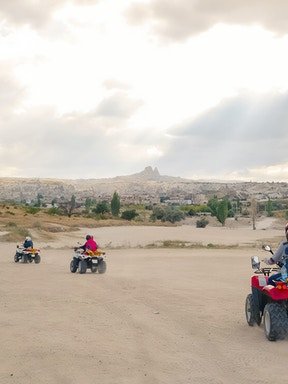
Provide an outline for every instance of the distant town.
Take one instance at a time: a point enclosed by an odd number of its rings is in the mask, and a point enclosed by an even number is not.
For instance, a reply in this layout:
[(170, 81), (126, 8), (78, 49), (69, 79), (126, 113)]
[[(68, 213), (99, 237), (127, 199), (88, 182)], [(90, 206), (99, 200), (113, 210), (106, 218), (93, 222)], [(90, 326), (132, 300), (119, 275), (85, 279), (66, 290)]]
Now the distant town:
[(12, 201), (30, 204), (35, 203), (40, 196), (42, 204), (49, 205), (70, 200), (73, 195), (79, 204), (84, 203), (88, 197), (97, 200), (110, 200), (115, 191), (120, 195), (122, 204), (157, 204), (161, 203), (182, 205), (206, 204), (208, 200), (215, 196), (220, 199), (225, 197), (231, 201), (235, 200), (246, 201), (253, 199), (260, 201), (283, 199), (288, 199), (288, 184), (283, 182), (264, 182), (260, 183), (252, 182), (231, 182), (195, 181), (178, 177), (162, 176), (157, 169), (148, 166), (141, 172), (132, 175), (103, 179), (79, 179), (75, 180), (27, 178), (0, 178), (0, 201)]

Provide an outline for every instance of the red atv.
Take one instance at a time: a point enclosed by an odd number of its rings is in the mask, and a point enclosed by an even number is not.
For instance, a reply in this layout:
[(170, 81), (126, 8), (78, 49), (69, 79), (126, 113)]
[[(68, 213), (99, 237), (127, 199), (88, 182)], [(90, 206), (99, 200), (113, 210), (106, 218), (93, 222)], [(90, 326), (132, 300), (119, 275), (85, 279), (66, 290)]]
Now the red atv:
[[(246, 319), (249, 326), (254, 326), (255, 322), (259, 326), (263, 317), (265, 335), (269, 341), (275, 341), (278, 339), (284, 339), (288, 332), (288, 285), (287, 281), (273, 281), (276, 286), (268, 285), (268, 278), (272, 272), (280, 272), (281, 263), (278, 263), (278, 266), (273, 267), (268, 266), (263, 268), (260, 267), (260, 262), (258, 256), (255, 256), (251, 258), (252, 269), (255, 269), (255, 274), (251, 278), (251, 283), (252, 293), (248, 294), (245, 305), (245, 309)], [(262, 247), (263, 249), (272, 253), (271, 247), (267, 245)]]

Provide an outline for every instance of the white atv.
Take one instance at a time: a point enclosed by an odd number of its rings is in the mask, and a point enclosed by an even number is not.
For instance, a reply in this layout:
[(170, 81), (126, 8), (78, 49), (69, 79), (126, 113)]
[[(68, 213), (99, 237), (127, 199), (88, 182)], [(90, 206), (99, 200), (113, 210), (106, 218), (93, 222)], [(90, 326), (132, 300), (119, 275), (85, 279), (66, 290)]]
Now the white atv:
[(34, 261), (37, 265), (41, 261), (40, 250), (35, 248), (25, 248), (22, 246), (17, 245), (16, 252), (14, 256), (14, 260), (16, 263), (20, 261), (21, 261), (24, 263), (30, 263)]
[(92, 273), (97, 273), (102, 274), (106, 272), (106, 262), (103, 257), (105, 254), (105, 252), (99, 250), (93, 251), (88, 250), (84, 251), (82, 248), (74, 247), (74, 253), (73, 258), (70, 263), (70, 270), (73, 274), (78, 270), (79, 273), (82, 274), (86, 273), (87, 269), (90, 269)]

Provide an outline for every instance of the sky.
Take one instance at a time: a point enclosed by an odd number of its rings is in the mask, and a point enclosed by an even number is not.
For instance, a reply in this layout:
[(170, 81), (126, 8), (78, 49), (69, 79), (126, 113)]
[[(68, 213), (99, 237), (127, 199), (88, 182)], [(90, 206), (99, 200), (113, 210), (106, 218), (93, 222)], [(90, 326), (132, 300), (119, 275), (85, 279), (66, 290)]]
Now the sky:
[(288, 2), (281, 0), (28, 0), (0, 0), (0, 177), (75, 178), (105, 178), (136, 173), (148, 166), (157, 167), (160, 174), (198, 180), (288, 181)]

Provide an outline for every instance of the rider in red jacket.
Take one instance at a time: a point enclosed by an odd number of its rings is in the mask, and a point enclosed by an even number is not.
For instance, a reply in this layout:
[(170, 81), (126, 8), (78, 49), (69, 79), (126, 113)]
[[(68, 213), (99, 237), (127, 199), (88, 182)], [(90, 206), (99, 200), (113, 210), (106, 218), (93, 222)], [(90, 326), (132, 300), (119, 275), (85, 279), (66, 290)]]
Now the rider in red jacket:
[(94, 239), (93, 240), (93, 236), (89, 235), (86, 236), (86, 241), (84, 245), (78, 248), (82, 248), (84, 251), (89, 250), (93, 251), (93, 252), (97, 250), (98, 246)]

